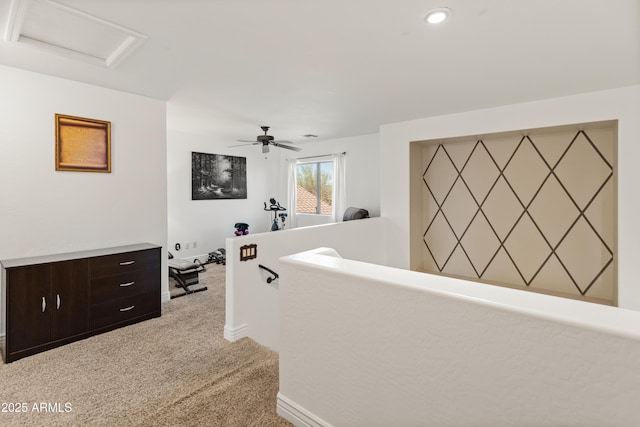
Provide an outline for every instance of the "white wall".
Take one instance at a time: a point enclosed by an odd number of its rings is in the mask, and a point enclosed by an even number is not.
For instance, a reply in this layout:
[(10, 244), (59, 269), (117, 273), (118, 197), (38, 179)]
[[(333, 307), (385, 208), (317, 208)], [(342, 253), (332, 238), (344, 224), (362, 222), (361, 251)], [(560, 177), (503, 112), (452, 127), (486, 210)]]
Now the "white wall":
[(410, 244), (409, 231), (410, 211), (409, 142), (413, 141), (492, 133), (606, 120), (618, 120), (618, 286), (620, 306), (640, 310), (640, 286), (637, 279), (640, 275), (639, 258), (640, 223), (637, 219), (637, 213), (640, 209), (640, 194), (637, 190), (637, 184), (640, 180), (640, 170), (637, 166), (637, 160), (640, 156), (640, 145), (638, 141), (640, 134), (640, 86), (624, 88), (578, 95), (423, 119), (381, 126), (380, 140), (381, 158), (386, 161), (380, 163), (381, 215), (389, 219), (389, 264), (400, 268), (410, 268)]
[(521, 298), (523, 291), (493, 286), (482, 286), (466, 281), (342, 259), (326, 249), (286, 257), (281, 260), (280, 315), (281, 332), (278, 413), (298, 425), (319, 426), (605, 426), (640, 426), (637, 398), (640, 382), (637, 369), (640, 352), (640, 312), (527, 292), (527, 298)]
[[(275, 192), (279, 162), (278, 154), (262, 155), (259, 148), (252, 146), (233, 148), (228, 147), (238, 143), (212, 135), (199, 135), (170, 130), (167, 134), (167, 158), (168, 231), (169, 251), (178, 258), (192, 260), (198, 257), (206, 259), (208, 253), (217, 249), (225, 247), (225, 239), (234, 236), (234, 224), (238, 222), (247, 222), (251, 234), (267, 231), (270, 227), (270, 213), (263, 210), (264, 205)], [(191, 152), (231, 155), (246, 158), (247, 182), (247, 199), (199, 200), (191, 200)], [(174, 247), (177, 242), (183, 248), (177, 252)], [(197, 246), (193, 248), (193, 242), (197, 242)]]
[[(281, 162), (279, 185), (277, 199), (282, 205), (286, 205), (287, 193), (286, 158), (295, 158), (311, 156), (318, 156), (342, 152), (346, 152), (346, 171), (347, 207), (355, 207), (367, 209), (371, 217), (380, 216), (380, 188), (379, 175), (380, 155), (379, 134), (374, 134), (360, 136), (297, 144), (297, 146), (302, 149), (299, 153), (286, 150), (280, 150)], [(297, 227), (301, 227), (333, 222), (332, 216), (317, 215), (297, 215)]]
[[(232, 341), (248, 336), (256, 341), (277, 351), (279, 347), (279, 298), (278, 293), (279, 279), (269, 284), (265, 281), (270, 275), (258, 267), (259, 263), (279, 273), (279, 257), (323, 246), (329, 246), (337, 248), (346, 255), (354, 259), (380, 264), (386, 264), (387, 254), (386, 249), (387, 245), (386, 220), (382, 217), (365, 219), (270, 232), (227, 239), (226, 244), (227, 255), (226, 278), (226, 305), (225, 338)], [(246, 261), (240, 261), (240, 246), (257, 243), (257, 258)]]
[[(298, 144), (302, 151), (298, 152), (272, 148), (270, 153), (264, 156), (258, 146), (252, 146), (229, 148), (238, 143), (227, 136), (192, 134), (181, 131), (169, 129), (167, 133), (168, 197), (168, 248), (175, 257), (191, 260), (197, 258), (205, 260), (209, 252), (225, 246), (225, 238), (234, 237), (234, 223), (239, 222), (249, 223), (250, 235), (270, 231), (272, 214), (263, 210), (266, 201), (273, 197), (282, 205), (286, 205), (287, 184), (286, 179), (286, 158), (293, 154), (297, 157), (347, 152), (347, 205), (368, 209), (371, 216), (380, 216), (380, 202), (378, 170), (379, 164), (379, 143), (378, 134)], [(248, 199), (228, 200), (191, 200), (191, 155), (192, 151), (246, 157), (247, 165)], [(331, 223), (331, 216), (307, 215), (298, 220), (298, 227)], [(180, 243), (181, 251), (174, 250), (176, 243)], [(193, 248), (193, 242), (197, 242), (197, 247)]]
[[(2, 93), (0, 97), (0, 183), (2, 190), (0, 201), (0, 259), (5, 259), (85, 250), (144, 242), (162, 245), (166, 254), (167, 232), (166, 161), (166, 111), (164, 102), (121, 92), (1, 66)], [(55, 136), (54, 117), (55, 113), (111, 121), (112, 173), (65, 172), (55, 171)], [(162, 274), (163, 297), (168, 299), (167, 276)], [(163, 271), (166, 271), (166, 257), (163, 255)]]

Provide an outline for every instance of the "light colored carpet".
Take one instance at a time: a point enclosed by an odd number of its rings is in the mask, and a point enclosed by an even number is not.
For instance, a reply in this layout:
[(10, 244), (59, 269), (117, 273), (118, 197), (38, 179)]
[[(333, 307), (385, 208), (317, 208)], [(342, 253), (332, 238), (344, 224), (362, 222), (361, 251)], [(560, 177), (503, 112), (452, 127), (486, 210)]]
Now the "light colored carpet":
[[(53, 426), (57, 425), (126, 426), (292, 426), (276, 414), (276, 396), (278, 389), (278, 354), (246, 338), (232, 344), (223, 339), (224, 313), (224, 266), (209, 264), (206, 272), (200, 274), (200, 282), (209, 286), (206, 291), (171, 300), (163, 305), (162, 317), (126, 327), (0, 366), (0, 425)], [(26, 412), (14, 413), (16, 407), (26, 408)]]

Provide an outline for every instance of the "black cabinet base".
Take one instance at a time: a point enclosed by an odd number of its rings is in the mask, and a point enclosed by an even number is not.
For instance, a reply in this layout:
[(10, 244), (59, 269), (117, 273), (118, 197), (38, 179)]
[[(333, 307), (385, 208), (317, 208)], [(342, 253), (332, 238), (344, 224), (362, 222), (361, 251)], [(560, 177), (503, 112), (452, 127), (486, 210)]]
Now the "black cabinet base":
[(137, 323), (155, 318), (161, 317), (161, 312), (156, 313), (151, 313), (135, 318), (115, 324), (111, 324), (88, 332), (71, 337), (69, 337), (38, 346), (2, 355), (5, 363), (10, 363), (16, 361), (25, 357), (30, 356), (78, 341), (97, 335), (111, 331)]
[(7, 363), (99, 334), (146, 320), (161, 316), (161, 246), (148, 244), (139, 244), (126, 246), (65, 254), (0, 261), (2, 277), (2, 288), (5, 335), (1, 348), (3, 359)]

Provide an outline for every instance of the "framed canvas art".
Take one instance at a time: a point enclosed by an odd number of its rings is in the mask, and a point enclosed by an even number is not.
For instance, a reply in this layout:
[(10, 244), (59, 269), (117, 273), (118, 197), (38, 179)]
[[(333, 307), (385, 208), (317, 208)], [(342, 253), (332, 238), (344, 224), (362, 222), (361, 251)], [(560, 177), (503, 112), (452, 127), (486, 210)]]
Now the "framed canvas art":
[(231, 199), (247, 199), (246, 161), (246, 158), (233, 156), (206, 153), (192, 152), (192, 200)]

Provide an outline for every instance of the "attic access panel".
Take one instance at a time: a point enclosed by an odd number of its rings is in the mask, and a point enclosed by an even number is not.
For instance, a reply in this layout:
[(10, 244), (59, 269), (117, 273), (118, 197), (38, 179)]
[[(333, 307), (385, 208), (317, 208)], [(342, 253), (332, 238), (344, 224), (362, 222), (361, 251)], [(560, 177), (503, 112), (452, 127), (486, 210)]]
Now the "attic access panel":
[(5, 33), (5, 40), (9, 42), (15, 42), (27, 44), (63, 56), (81, 60), (114, 69), (120, 63), (148, 38), (144, 35), (70, 7), (48, 0), (13, 0)]

